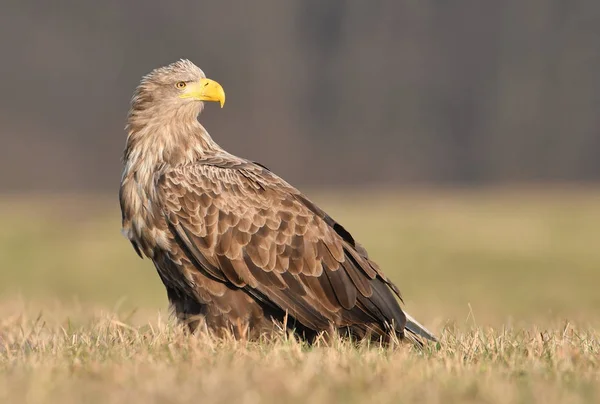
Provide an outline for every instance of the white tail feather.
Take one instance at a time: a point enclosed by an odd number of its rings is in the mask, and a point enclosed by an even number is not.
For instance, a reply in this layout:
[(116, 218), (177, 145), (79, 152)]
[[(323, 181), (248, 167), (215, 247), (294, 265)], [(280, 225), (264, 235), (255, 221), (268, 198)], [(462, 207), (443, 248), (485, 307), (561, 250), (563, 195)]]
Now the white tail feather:
[(405, 315), (407, 320), (405, 327), (406, 330), (418, 337), (421, 337), (434, 342), (437, 342), (437, 340), (433, 333), (431, 332), (417, 321), (405, 311)]

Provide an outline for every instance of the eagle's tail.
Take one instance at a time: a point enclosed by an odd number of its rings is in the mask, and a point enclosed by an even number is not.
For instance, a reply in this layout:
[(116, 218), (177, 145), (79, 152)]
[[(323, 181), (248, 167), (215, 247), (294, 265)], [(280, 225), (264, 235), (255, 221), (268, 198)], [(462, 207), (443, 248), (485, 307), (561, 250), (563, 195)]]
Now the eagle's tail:
[(406, 320), (405, 331), (405, 337), (410, 340), (421, 346), (424, 345), (425, 340), (434, 342), (438, 341), (436, 337), (428, 330), (411, 316), (405, 312)]

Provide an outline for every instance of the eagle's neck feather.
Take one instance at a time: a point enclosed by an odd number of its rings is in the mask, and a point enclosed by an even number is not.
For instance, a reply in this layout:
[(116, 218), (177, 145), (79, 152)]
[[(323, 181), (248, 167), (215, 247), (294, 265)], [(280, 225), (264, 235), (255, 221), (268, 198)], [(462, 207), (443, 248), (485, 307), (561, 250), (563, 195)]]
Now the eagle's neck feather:
[(125, 162), (153, 169), (166, 166), (177, 166), (186, 165), (223, 151), (213, 140), (205, 129), (197, 120), (198, 111), (191, 108), (180, 108), (170, 111), (161, 111), (160, 115), (151, 109), (145, 110), (132, 110), (129, 115), (126, 130), (128, 134), (124, 157)]

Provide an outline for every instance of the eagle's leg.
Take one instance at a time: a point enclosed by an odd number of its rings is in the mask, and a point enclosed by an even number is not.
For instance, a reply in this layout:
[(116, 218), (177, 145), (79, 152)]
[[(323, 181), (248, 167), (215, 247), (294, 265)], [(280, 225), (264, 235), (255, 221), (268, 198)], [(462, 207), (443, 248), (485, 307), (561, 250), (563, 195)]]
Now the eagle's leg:
[(205, 313), (205, 306), (201, 305), (196, 299), (180, 295), (176, 290), (167, 287), (167, 293), (170, 304), (173, 311), (179, 321), (187, 326), (188, 330), (193, 333), (203, 321)]

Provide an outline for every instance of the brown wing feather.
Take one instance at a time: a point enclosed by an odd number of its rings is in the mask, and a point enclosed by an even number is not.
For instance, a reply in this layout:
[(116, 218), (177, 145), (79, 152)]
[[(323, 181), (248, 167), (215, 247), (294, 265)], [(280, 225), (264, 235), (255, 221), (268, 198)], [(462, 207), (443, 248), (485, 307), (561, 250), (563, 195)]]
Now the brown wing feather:
[(379, 325), (356, 328), (383, 330), (381, 324), (395, 322), (397, 331), (402, 332), (406, 318), (387, 286), (389, 282), (347, 231), (288, 184), (263, 168), (248, 162), (223, 157), (206, 163), (179, 168), (165, 173), (157, 182), (157, 188), (166, 219), (175, 235), (175, 239), (191, 257), (199, 271), (213, 278), (247, 291), (249, 295), (268, 300), (292, 315), (306, 327), (321, 331), (329, 321), (340, 327), (372, 322)]

